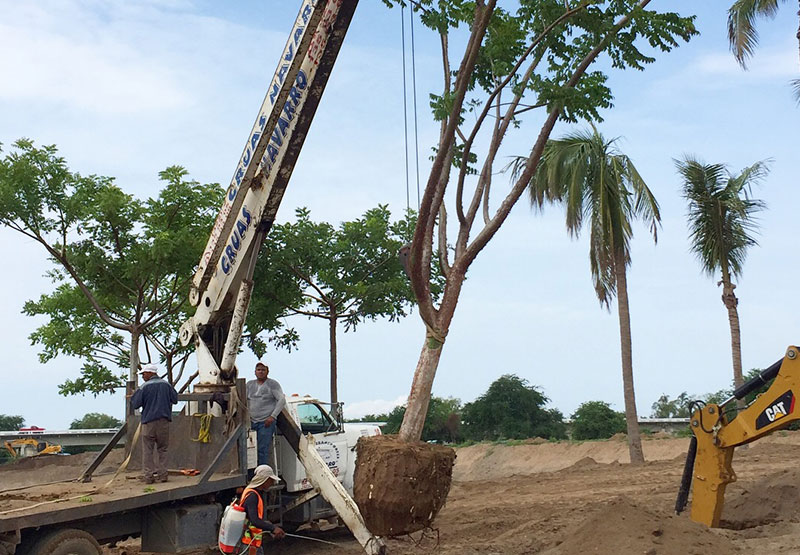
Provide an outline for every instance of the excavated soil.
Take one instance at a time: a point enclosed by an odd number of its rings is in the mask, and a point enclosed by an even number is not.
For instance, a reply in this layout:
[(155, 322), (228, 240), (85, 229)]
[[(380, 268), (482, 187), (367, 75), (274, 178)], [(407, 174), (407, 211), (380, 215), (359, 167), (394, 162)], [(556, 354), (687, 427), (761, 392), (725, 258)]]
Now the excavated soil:
[(359, 438), (356, 448), (357, 457), (356, 461), (354, 498), (360, 509), (368, 529), (377, 536), (397, 536), (428, 529), (444, 504), (450, 489), (455, 453), (452, 448), (419, 442), (410, 444), (400, 440), (395, 436), (383, 435)]
[[(617, 440), (580, 443), (549, 443), (514, 445), (480, 445), (458, 449), (453, 481), (447, 501), (433, 524), (435, 529), (418, 532), (402, 540), (388, 540), (390, 553), (397, 555), (442, 554), (446, 555), (511, 554), (562, 555), (604, 554), (609, 555), (686, 555), (696, 553), (762, 554), (800, 554), (800, 464), (800, 432), (782, 432), (753, 444), (749, 449), (736, 451), (733, 464), (739, 479), (728, 487), (723, 518), (725, 528), (710, 530), (689, 521), (688, 514), (672, 515), (688, 439), (645, 439), (646, 465), (629, 466), (625, 442)], [(269, 554), (296, 555), (358, 554), (363, 552), (346, 529), (338, 528), (323, 533), (300, 529), (299, 534), (337, 544), (329, 545), (291, 537), (267, 546)], [(110, 555), (135, 555), (140, 553), (136, 539), (105, 550)], [(0, 484), (4, 485), (10, 474), (0, 470)]]

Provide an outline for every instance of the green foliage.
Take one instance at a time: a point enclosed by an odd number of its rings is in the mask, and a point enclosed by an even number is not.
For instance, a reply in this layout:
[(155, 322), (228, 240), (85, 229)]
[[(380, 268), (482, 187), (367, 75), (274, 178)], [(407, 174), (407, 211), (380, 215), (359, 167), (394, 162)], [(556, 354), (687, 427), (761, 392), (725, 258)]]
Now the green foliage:
[(764, 209), (765, 205), (762, 201), (752, 198), (752, 187), (766, 177), (768, 170), (766, 162), (757, 162), (737, 175), (731, 173), (721, 164), (707, 164), (687, 155), (683, 160), (675, 160), (676, 165), (683, 182), (683, 194), (689, 205), (688, 216), (692, 249), (700, 262), (703, 270), (712, 278), (718, 270), (722, 272), (723, 279), (740, 275), (748, 248), (758, 244), (754, 237), (757, 230), (755, 214)]
[[(414, 214), (409, 214), (403, 219), (393, 222), (387, 206), (381, 205), (365, 212), (362, 217), (340, 224), (338, 228), (326, 222), (314, 222), (307, 208), (296, 209), (296, 221), (274, 226), (263, 246), (254, 277), (255, 285), (248, 320), (250, 346), (260, 357), (265, 352), (266, 342), (258, 336), (266, 332), (274, 346), (294, 349), (299, 339), (296, 329), (285, 326), (285, 317), (295, 315), (322, 318), (334, 323), (343, 322), (345, 331), (355, 330), (359, 323), (385, 318), (395, 322), (408, 314), (415, 300), (414, 296), (397, 254), (401, 246), (410, 240), (416, 221)], [(437, 297), (442, 289), (442, 279), (439, 273), (431, 286)]]
[(589, 401), (580, 405), (572, 416), (572, 439), (579, 440), (606, 439), (618, 433), (624, 433), (626, 429), (625, 418), (622, 413), (614, 411), (607, 402), (599, 401)]
[(74, 419), (70, 425), (70, 429), (98, 429), (117, 428), (121, 427), (122, 423), (119, 419), (103, 413), (88, 413), (80, 419)]
[[(619, 69), (631, 68), (641, 70), (656, 59), (642, 50), (643, 44), (666, 53), (678, 46), (678, 40), (687, 41), (697, 33), (694, 24), (694, 16), (683, 17), (675, 13), (637, 9), (635, 0), (594, 1), (570, 0), (522, 0), (512, 9), (495, 7), (479, 50), (475, 69), (470, 77), (469, 91), (492, 92), (505, 77), (516, 90), (527, 90), (532, 98), (528, 104), (548, 107), (561, 106), (566, 120), (575, 122), (579, 119), (600, 121), (599, 109), (611, 107), (613, 95), (607, 85), (607, 76), (602, 71), (588, 72), (574, 87), (568, 86), (569, 80), (575, 70), (596, 46), (602, 43), (613, 67)], [(444, 36), (451, 30), (472, 25), (475, 18), (475, 2), (463, 0), (422, 0), (411, 3), (424, 25)], [(431, 104), (435, 120), (444, 120), (448, 117), (452, 103), (449, 90), (442, 95), (431, 95)], [(539, 61), (530, 78), (526, 78), (527, 64), (518, 64), (530, 48), (532, 58)], [(615, 24), (621, 17), (629, 13), (633, 16), (624, 31), (613, 33)], [(406, 5), (406, 0), (383, 0), (387, 6)], [(452, 77), (458, 76), (458, 71), (452, 70)]]
[(687, 392), (683, 392), (674, 399), (670, 399), (668, 395), (664, 394), (651, 406), (651, 418), (688, 418), (690, 415), (690, 405), (692, 401)]
[(44, 317), (46, 321), (31, 336), (31, 341), (41, 347), (39, 358), (44, 363), (59, 355), (75, 356), (85, 361), (79, 379), (66, 381), (60, 388), (61, 394), (110, 391), (125, 381), (121, 370), (137, 366), (139, 358), (138, 347), (143, 340), (149, 353), (164, 362), (171, 379), (173, 368), (183, 362), (191, 349), (181, 347), (177, 339), (179, 326), (194, 311), (188, 304), (188, 288), (194, 268), (199, 259), (224, 192), (217, 184), (202, 184), (186, 178), (187, 170), (175, 165), (158, 174), (164, 185), (158, 196), (141, 201), (119, 189), (112, 178), (72, 173), (53, 145), (38, 148), (29, 140), (21, 138), (0, 162), (0, 223), (41, 244), (55, 266), (47, 274), (54, 282), (54, 291), (24, 304), (24, 314)]
[[(460, 400), (453, 398), (443, 398), (432, 396), (429, 405), (424, 424), (422, 436), (422, 441), (434, 441), (442, 443), (453, 443), (460, 440), (461, 405)], [(385, 434), (395, 434), (399, 431), (405, 412), (405, 407), (397, 406), (389, 414), (375, 415), (368, 415), (365, 420), (385, 421), (386, 425), (382, 427)]]
[(14, 416), (2, 414), (0, 414), (0, 431), (14, 431), (18, 430), (23, 427), (25, 422), (24, 417), (18, 415)]
[(520, 439), (536, 437), (566, 439), (566, 428), (563, 422), (563, 415), (556, 409), (545, 409), (548, 399), (534, 386), (529, 386), (526, 380), (510, 374), (502, 376), (493, 382), (485, 393), (474, 401), (465, 405), (462, 416), (465, 426), (465, 436), (477, 440)]

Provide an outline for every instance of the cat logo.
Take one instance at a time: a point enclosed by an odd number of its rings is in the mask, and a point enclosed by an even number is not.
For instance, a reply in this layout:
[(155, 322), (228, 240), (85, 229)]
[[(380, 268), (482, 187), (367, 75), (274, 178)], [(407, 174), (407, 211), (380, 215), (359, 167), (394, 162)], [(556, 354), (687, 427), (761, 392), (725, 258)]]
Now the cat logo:
[(773, 400), (771, 404), (760, 413), (756, 420), (756, 430), (763, 428), (785, 418), (794, 413), (795, 403), (795, 398), (793, 392), (789, 390)]
[(787, 412), (783, 402), (780, 402), (770, 407), (765, 410), (766, 417), (772, 422), (785, 416), (786, 416)]

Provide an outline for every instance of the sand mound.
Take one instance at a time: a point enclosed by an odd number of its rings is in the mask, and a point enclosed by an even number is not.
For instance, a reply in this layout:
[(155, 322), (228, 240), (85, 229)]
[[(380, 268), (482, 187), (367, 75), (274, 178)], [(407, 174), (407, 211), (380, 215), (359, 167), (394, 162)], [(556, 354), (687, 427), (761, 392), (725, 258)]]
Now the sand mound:
[[(453, 480), (462, 482), (473, 481), (500, 480), (513, 476), (522, 476), (563, 470), (588, 457), (602, 465), (629, 462), (629, 451), (626, 441), (606, 440), (575, 442), (565, 441), (534, 444), (527, 443), (512, 446), (484, 443), (458, 449), (458, 456), (453, 473)], [(689, 442), (688, 438), (672, 438), (666, 439), (642, 441), (646, 461), (672, 460), (678, 452), (683, 461)]]
[(565, 470), (586, 470), (590, 468), (598, 466), (599, 463), (590, 457), (583, 457)]
[(722, 527), (740, 530), (781, 521), (797, 520), (800, 516), (800, 469), (791, 469), (774, 474), (755, 482), (737, 495), (729, 493), (726, 498), (723, 510)]
[[(30, 457), (0, 466), (0, 491), (58, 481), (74, 479), (80, 476), (97, 456), (98, 452), (88, 452), (80, 454), (66, 456), (58, 455), (53, 455)], [(124, 458), (124, 449), (114, 449), (94, 473), (95, 477), (116, 471)]]
[(657, 513), (623, 496), (606, 503), (598, 504), (595, 511), (587, 520), (566, 530), (563, 542), (556, 547), (547, 551), (542, 555), (584, 555), (588, 553), (662, 555), (698, 555), (712, 553), (739, 553), (737, 549), (730, 540), (707, 528), (690, 520), (686, 516), (680, 517)]

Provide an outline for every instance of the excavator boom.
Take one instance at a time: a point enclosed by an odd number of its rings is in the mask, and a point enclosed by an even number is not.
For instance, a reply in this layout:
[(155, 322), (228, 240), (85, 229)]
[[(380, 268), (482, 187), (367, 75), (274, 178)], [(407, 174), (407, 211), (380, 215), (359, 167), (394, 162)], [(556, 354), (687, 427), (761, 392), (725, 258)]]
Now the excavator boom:
[[(750, 443), (788, 425), (793, 421), (800, 419), (800, 410), (796, 410), (796, 401), (800, 391), (800, 348), (790, 345), (784, 357), (736, 390), (731, 398), (720, 404), (707, 404), (694, 411), (689, 422), (693, 435), (675, 511), (681, 513), (687, 504), (690, 483), (692, 494), (691, 519), (711, 527), (719, 526), (722, 513), (726, 486), (737, 480), (732, 465), (734, 450), (738, 446)], [(773, 384), (745, 409), (730, 420), (726, 412), (727, 406), (769, 383)]]

